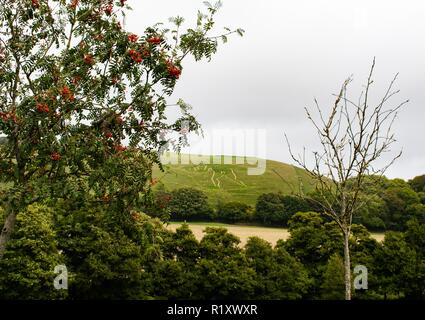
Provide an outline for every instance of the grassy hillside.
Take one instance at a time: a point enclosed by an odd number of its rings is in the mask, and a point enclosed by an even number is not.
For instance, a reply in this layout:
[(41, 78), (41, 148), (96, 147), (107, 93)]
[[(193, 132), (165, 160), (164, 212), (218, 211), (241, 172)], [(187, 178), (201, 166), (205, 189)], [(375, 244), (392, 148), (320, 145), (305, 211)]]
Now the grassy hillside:
[[(234, 164), (165, 165), (165, 172), (161, 172), (158, 168), (154, 168), (154, 175), (167, 190), (172, 190), (185, 187), (192, 187), (203, 191), (208, 195), (210, 202), (214, 205), (219, 201), (229, 202), (230, 201), (238, 201), (254, 205), (258, 196), (264, 193), (275, 192), (280, 192), (284, 194), (298, 193), (301, 186), (306, 193), (313, 188), (310, 178), (304, 170), (290, 165), (275, 161), (267, 160), (266, 165), (265, 173), (261, 175), (248, 175), (248, 168), (254, 168), (258, 165), (240, 164), (235, 164), (242, 158), (223, 156), (221, 163), (232, 160)], [(3, 187), (0, 182), (0, 189)]]
[[(261, 175), (248, 175), (248, 168), (255, 168), (257, 165), (241, 164), (236, 164), (241, 158), (222, 156), (228, 161), (233, 160), (233, 164), (229, 164), (169, 165), (165, 166), (165, 172), (161, 172), (158, 168), (154, 170), (154, 175), (167, 190), (172, 190), (184, 187), (192, 187), (204, 191), (209, 197), (212, 204), (214, 204), (218, 201), (238, 201), (254, 205), (258, 196), (264, 193), (275, 192), (281, 192), (284, 194), (289, 194), (298, 192), (301, 185), (306, 193), (313, 188), (311, 180), (305, 171), (299, 168), (286, 164), (280, 162), (267, 160), (265, 173)], [(209, 164), (213, 161), (207, 161)]]

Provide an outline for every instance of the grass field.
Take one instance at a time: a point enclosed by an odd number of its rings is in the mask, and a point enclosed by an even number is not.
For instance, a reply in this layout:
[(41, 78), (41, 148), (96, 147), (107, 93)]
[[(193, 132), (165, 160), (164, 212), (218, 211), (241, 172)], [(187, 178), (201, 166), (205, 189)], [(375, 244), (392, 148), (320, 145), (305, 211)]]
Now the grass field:
[[(165, 172), (161, 172), (158, 168), (154, 170), (154, 176), (164, 185), (167, 190), (172, 190), (185, 187), (192, 187), (203, 191), (208, 195), (210, 202), (214, 205), (220, 201), (226, 202), (237, 201), (249, 204), (254, 205), (258, 196), (264, 193), (276, 192), (281, 192), (285, 194), (298, 193), (301, 186), (305, 192), (310, 191), (313, 187), (311, 180), (305, 171), (299, 168), (279, 162), (269, 160), (265, 161), (266, 167), (264, 174), (260, 175), (248, 175), (248, 169), (257, 167), (256, 165), (244, 164), (235, 164), (240, 161), (245, 161), (241, 158), (228, 156), (222, 156), (220, 164), (187, 164), (166, 165)], [(205, 162), (212, 163), (213, 156), (209, 156)], [(182, 155), (182, 157), (187, 157), (187, 155)], [(224, 164), (229, 162), (234, 164)]]
[[(227, 229), (231, 233), (239, 237), (241, 241), (241, 246), (245, 245), (249, 237), (255, 236), (263, 239), (269, 242), (274, 246), (279, 239), (286, 240), (290, 235), (287, 229), (281, 228), (274, 228), (254, 226), (231, 225), (219, 223), (189, 223), (190, 228), (198, 240), (202, 239), (204, 233), (203, 232), (206, 227), (223, 227)], [(384, 237), (384, 233), (372, 233), (372, 237), (378, 241), (382, 241)], [(175, 231), (182, 223), (175, 222), (171, 222), (168, 226), (169, 229)]]

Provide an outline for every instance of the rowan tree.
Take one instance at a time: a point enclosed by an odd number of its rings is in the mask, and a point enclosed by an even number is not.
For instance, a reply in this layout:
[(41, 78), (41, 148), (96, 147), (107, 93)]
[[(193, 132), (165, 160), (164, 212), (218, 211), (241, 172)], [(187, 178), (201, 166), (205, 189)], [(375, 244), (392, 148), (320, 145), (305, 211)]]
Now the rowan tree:
[[(174, 122), (167, 121), (167, 111), (171, 105), (168, 99), (183, 71), (182, 63), (184, 58), (191, 55), (197, 60), (210, 59), (216, 51), (220, 40), (226, 41), (229, 34), (238, 33), (242, 35), (243, 31), (226, 29), (221, 36), (209, 36), (214, 27), (214, 17), (221, 4), (208, 4), (206, 13), (199, 13), (195, 28), (183, 29), (184, 19), (180, 17), (172, 18), (173, 28), (166, 28), (157, 24), (137, 34), (125, 31), (123, 20), (129, 7), (126, 0), (20, 0), (12, 1), (0, 0), (0, 135), (3, 139), (0, 148), (0, 182), (7, 183), (8, 189), (2, 191), (0, 197), (7, 216), (0, 238), (0, 260), (4, 253), (7, 242), (14, 228), (17, 213), (35, 201), (50, 199), (63, 199), (78, 206), (94, 204), (122, 213), (124, 218), (147, 197), (152, 183), (151, 170), (154, 163), (160, 164), (158, 152), (167, 142), (160, 136), (165, 132), (197, 131), (199, 124), (190, 113), (189, 106), (180, 99), (177, 104), (181, 110), (181, 117)], [(176, 145), (177, 150), (185, 139), (179, 139)]]

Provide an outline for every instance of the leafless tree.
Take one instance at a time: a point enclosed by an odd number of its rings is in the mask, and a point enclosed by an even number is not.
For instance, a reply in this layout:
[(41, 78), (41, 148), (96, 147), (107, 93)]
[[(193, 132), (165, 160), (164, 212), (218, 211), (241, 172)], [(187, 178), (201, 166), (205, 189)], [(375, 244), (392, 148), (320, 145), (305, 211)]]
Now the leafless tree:
[(316, 130), (321, 143), (321, 152), (313, 152), (315, 162), (311, 166), (306, 163), (305, 148), (303, 155), (295, 156), (291, 148), (288, 138), (286, 137), (290, 153), (294, 161), (308, 172), (316, 183), (316, 190), (317, 196), (315, 200), (320, 206), (325, 214), (329, 215), (339, 226), (343, 234), (344, 250), (345, 298), (351, 300), (351, 271), (349, 242), (353, 216), (362, 204), (359, 198), (366, 176), (382, 176), (391, 165), (401, 156), (401, 152), (392, 157), (382, 166), (377, 168), (376, 163), (384, 154), (391, 151), (391, 146), (396, 142), (393, 131), (393, 125), (399, 111), (408, 101), (404, 101), (391, 107), (387, 107), (389, 100), (400, 92), (393, 88), (399, 74), (394, 76), (382, 99), (372, 105), (370, 97), (375, 66), (375, 58), (365, 87), (356, 103), (347, 97), (347, 89), (352, 80), (351, 76), (344, 82), (328, 115), (326, 115), (326, 110), (320, 108), (316, 99), (315, 104), (317, 111), (315, 118), (307, 107), (306, 110), (307, 116)]

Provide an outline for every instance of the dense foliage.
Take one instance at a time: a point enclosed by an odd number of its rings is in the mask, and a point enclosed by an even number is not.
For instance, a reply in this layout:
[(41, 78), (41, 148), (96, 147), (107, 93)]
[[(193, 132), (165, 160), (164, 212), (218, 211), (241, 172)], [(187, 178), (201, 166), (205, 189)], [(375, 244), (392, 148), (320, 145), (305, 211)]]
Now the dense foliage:
[[(17, 229), (9, 245), (4, 259), (0, 260), (0, 297), (10, 299), (58, 299), (66, 297), (66, 292), (55, 290), (53, 283), (55, 266), (60, 265), (64, 263), (64, 256), (60, 254), (59, 247), (59, 237), (57, 236), (52, 209), (40, 204), (35, 204), (29, 206), (26, 210), (17, 215)], [(0, 223), (4, 221), (3, 213), (0, 211)]]
[(263, 223), (267, 225), (268, 224), (274, 225), (287, 226), (289, 220), (295, 213), (300, 212), (306, 212), (311, 210), (312, 208), (311, 204), (305, 199), (295, 196), (270, 193), (261, 195), (257, 200), (256, 209), (256, 218)]
[(216, 217), (221, 221), (233, 223), (251, 221), (254, 215), (254, 211), (252, 207), (246, 204), (238, 202), (230, 202), (226, 203), (220, 203), (217, 208)]
[[(207, 228), (203, 239), (199, 242), (185, 223), (174, 232), (166, 230), (160, 221), (135, 211), (132, 217), (134, 224), (119, 223), (105, 211), (93, 209), (69, 214), (59, 208), (51, 209), (44, 205), (35, 204), (19, 215), (17, 230), (8, 248), (5, 259), (1, 262), (0, 289), (0, 298), (11, 299), (163, 299), (342, 299), (344, 295), (342, 253), (339, 243), (341, 235), (335, 223), (327, 222), (317, 213), (297, 213), (289, 222), (291, 237), (286, 241), (279, 241), (274, 248), (267, 242), (256, 237), (250, 238), (245, 246), (241, 248), (239, 239), (222, 228)], [(353, 254), (353, 265), (362, 264), (369, 269), (369, 290), (355, 292), (354, 299), (395, 299), (400, 298), (423, 299), (425, 294), (424, 225), (415, 220), (408, 221), (406, 233), (389, 232), (382, 243), (375, 241), (363, 226), (354, 226), (350, 244)], [(69, 291), (60, 291), (53, 289), (54, 269), (55, 264), (66, 264), (69, 274)]]
[(198, 220), (207, 219), (212, 215), (212, 210), (208, 202), (207, 196), (202, 192), (198, 190), (189, 188), (182, 189), (178, 189), (170, 193), (171, 198), (168, 204), (171, 215), (171, 218), (178, 220)]

